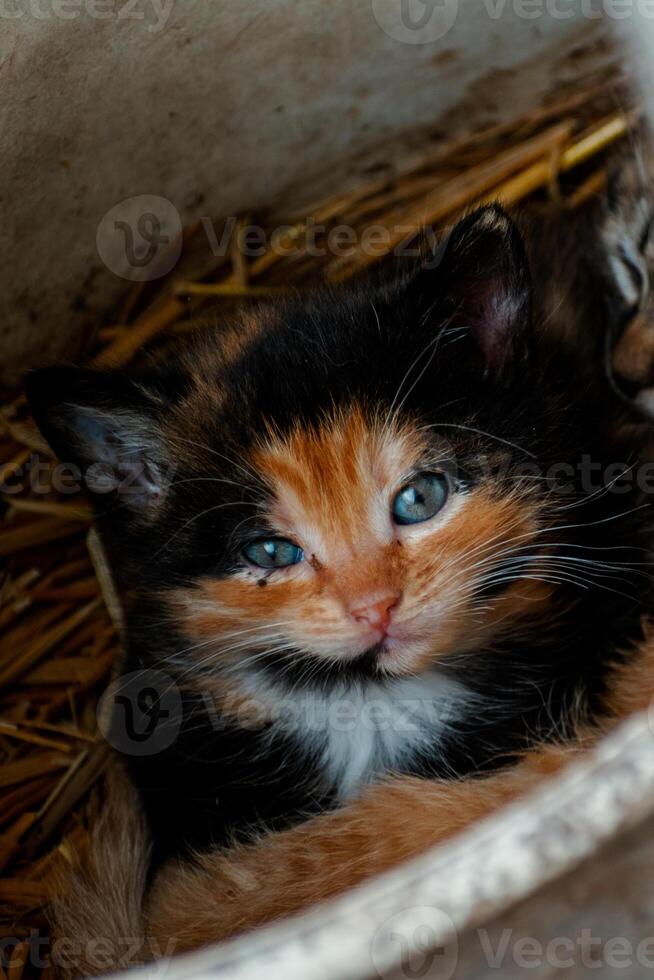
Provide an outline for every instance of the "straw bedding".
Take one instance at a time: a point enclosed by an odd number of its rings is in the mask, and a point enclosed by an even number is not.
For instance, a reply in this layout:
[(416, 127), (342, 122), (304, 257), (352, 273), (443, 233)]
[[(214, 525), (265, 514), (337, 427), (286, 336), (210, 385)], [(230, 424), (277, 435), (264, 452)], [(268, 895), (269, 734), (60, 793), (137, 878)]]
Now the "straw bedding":
[[(21, 393), (13, 392), (0, 409), (0, 659), (0, 933), (7, 959), (0, 980), (16, 980), (41, 970), (33, 936), (46, 933), (45, 909), (60, 868), (84, 850), (102, 792), (102, 775), (110, 753), (97, 728), (97, 703), (120, 656), (120, 610), (87, 502), (67, 486), (52, 487), (53, 461), (30, 419)], [(173, 272), (154, 283), (135, 284), (105, 326), (99, 326), (87, 343), (86, 358), (97, 365), (126, 364), (199, 324), (212, 330), (239, 305), (326, 279), (333, 282), (355, 275), (383, 257), (422, 225), (446, 227), (459, 211), (481, 201), (498, 198), (510, 205), (528, 198), (533, 206), (573, 211), (604, 190), (607, 148), (626, 136), (636, 117), (632, 110), (615, 111), (616, 81), (573, 93), (527, 117), (439, 148), (410, 171), (382, 178), (285, 219), (286, 231), (257, 258), (245, 258), (238, 237), (252, 218), (243, 216), (231, 228), (230, 247), (218, 257), (207, 246), (206, 228), (201, 222), (184, 230), (181, 258)], [(329, 228), (350, 225), (357, 243), (343, 256), (321, 247)], [(360, 245), (362, 232), (373, 225), (387, 230), (377, 237), (373, 256)], [(312, 223), (326, 228), (309, 248), (308, 229)], [(219, 238), (224, 224), (216, 220), (212, 225)]]

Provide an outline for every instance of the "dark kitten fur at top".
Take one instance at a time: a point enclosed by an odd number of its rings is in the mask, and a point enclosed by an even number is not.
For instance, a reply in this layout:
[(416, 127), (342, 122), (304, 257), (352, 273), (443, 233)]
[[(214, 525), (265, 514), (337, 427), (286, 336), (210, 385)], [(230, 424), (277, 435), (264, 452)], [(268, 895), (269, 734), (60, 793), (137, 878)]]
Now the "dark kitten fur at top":
[(600, 711), (606, 667), (641, 640), (641, 616), (649, 601), (647, 513), (637, 481), (619, 472), (640, 462), (639, 434), (604, 378), (596, 323), (609, 320), (614, 297), (604, 275), (575, 252), (576, 274), (593, 286), (591, 298), (548, 304), (545, 261), (532, 246), (536, 291), (520, 233), (500, 207), (486, 207), (462, 219), (430, 262), (399, 266), (395, 275), (260, 311), (229, 327), (201, 334), (140, 374), (49, 368), (28, 378), (28, 394), (37, 422), (61, 459), (76, 461), (87, 474), (99, 524), (119, 577), (129, 588), (127, 673), (149, 667), (165, 670), (182, 694), (177, 716), (165, 719), (177, 736), (156, 754), (132, 754), (129, 766), (145, 803), (155, 842), (155, 861), (191, 848), (206, 848), (265, 827), (277, 828), (350, 797), (367, 781), (391, 772), (443, 777), (483, 774), (538, 741), (564, 736), (574, 721)]

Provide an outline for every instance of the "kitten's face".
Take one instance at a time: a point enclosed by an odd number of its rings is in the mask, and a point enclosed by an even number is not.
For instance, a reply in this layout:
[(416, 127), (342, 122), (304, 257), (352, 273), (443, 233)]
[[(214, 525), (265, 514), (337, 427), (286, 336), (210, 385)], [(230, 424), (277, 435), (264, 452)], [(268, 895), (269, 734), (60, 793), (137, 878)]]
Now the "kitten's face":
[[(327, 420), (315, 430), (296, 428), (284, 436), (270, 436), (255, 447), (245, 463), (265, 488), (262, 500), (240, 530), (243, 543), (231, 575), (205, 578), (167, 598), (206, 662), (207, 655), (218, 663), (260, 662), (272, 651), (281, 663), (305, 654), (331, 664), (359, 663), (380, 674), (395, 675), (418, 672), (453, 652), (466, 652), (495, 636), (547, 597), (548, 587), (542, 583), (509, 581), (507, 589), (493, 589), (499, 577), (497, 559), (511, 543), (530, 541), (538, 527), (538, 506), (531, 496), (496, 491), (491, 485), (472, 486), (457, 474), (451, 446), (443, 439), (412, 424), (367, 417), (357, 408)], [(258, 528), (248, 535), (248, 523)]]
[[(454, 231), (436, 266), (379, 287), (351, 290), (250, 317), (236, 334), (211, 333), (140, 377), (56, 369), (34, 376), (29, 393), (36, 419), (62, 459), (107, 472), (128, 485), (95, 499), (107, 542), (141, 597), (158, 602), (153, 618), (168, 623), (181, 663), (211, 670), (220, 665), (306, 665), (307, 674), (326, 664), (384, 675), (414, 673), (446, 658), (492, 645), (523, 622), (537, 625), (550, 610), (552, 579), (546, 572), (546, 526), (560, 521), (542, 482), (521, 477), (513, 466), (529, 457), (559, 462), (589, 438), (576, 430), (574, 381), (558, 391), (568, 367), (528, 373), (530, 302), (529, 277), (518, 233), (500, 209), (490, 207), (465, 219)], [(499, 448), (516, 456), (500, 478), (477, 464)], [(161, 643), (170, 652), (172, 642), (160, 625)]]

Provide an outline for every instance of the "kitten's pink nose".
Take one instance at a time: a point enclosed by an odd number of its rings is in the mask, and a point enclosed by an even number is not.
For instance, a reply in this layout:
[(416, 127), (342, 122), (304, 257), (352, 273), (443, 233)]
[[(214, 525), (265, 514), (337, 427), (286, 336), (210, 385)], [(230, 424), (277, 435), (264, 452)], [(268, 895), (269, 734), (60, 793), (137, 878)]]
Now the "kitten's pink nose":
[(390, 594), (380, 598), (372, 598), (367, 601), (363, 601), (355, 607), (350, 608), (350, 613), (356, 621), (366, 623), (373, 628), (386, 632), (389, 626), (393, 608), (398, 604), (399, 596)]

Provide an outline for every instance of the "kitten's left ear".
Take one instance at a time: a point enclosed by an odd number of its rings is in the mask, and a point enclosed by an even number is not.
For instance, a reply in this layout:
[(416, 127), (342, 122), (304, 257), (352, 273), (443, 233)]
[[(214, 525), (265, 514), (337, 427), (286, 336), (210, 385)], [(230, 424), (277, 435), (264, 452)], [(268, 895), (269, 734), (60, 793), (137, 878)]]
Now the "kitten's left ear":
[(427, 298), (436, 292), (439, 297), (438, 307), (452, 325), (467, 328), (483, 357), (487, 374), (494, 377), (501, 375), (508, 366), (522, 357), (526, 350), (531, 310), (531, 285), (527, 257), (521, 236), (514, 222), (499, 205), (490, 205), (471, 213), (455, 226), (447, 238), (424, 262), (419, 281), (426, 285), (431, 278), (431, 287), (427, 287)]
[(33, 416), (40, 430), (62, 462), (73, 464), (79, 468), (86, 489), (96, 502), (112, 500), (130, 511), (132, 515), (147, 519), (155, 514), (166, 493), (171, 454), (161, 431), (161, 406), (148, 386), (116, 371), (96, 371), (63, 366), (44, 368), (32, 372), (25, 380), (25, 389)]

